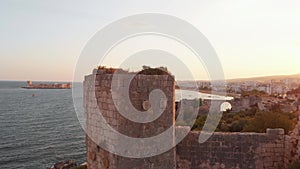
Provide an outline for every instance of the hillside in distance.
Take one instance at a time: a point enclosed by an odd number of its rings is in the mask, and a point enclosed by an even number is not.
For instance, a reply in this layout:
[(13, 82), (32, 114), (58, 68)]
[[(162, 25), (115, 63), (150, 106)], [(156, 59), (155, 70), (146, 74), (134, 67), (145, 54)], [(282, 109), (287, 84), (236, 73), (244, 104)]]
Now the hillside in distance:
[(227, 82), (236, 82), (249, 81), (253, 81), (266, 82), (271, 80), (275, 80), (277, 81), (289, 78), (299, 79), (300, 81), (300, 74), (295, 74), (293, 75), (280, 75), (268, 76), (256, 77), (242, 78), (232, 79), (228, 79)]

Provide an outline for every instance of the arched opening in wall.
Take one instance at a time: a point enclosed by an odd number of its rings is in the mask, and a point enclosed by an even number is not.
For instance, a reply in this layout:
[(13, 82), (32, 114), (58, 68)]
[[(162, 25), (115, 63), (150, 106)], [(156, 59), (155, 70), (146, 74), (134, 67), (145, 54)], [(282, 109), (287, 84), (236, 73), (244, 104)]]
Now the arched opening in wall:
[(231, 104), (229, 102), (225, 102), (221, 104), (220, 109), (223, 113), (224, 112), (228, 110), (231, 110), (232, 108)]

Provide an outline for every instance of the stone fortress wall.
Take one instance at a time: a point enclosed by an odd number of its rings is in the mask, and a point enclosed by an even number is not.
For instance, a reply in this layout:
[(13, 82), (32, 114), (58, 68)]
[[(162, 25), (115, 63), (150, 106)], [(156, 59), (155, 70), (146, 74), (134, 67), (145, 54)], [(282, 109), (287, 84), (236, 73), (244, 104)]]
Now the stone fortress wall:
[(184, 169), (222, 169), (270, 169), (272, 168), (277, 169), (277, 167), (281, 166), (283, 161), (284, 147), (284, 131), (281, 129), (268, 129), (266, 133), (229, 133), (215, 132), (205, 143), (201, 144), (198, 143), (198, 139), (200, 132), (196, 131), (192, 131), (181, 143), (176, 146), (176, 162), (177, 168)]
[[(84, 84), (84, 104), (86, 120), (86, 132), (87, 158), (88, 168), (93, 169), (197, 169), (251, 169), (276, 169), (280, 167), (284, 167), (300, 158), (300, 137), (299, 133), (300, 121), (293, 132), (289, 135), (284, 135), (283, 129), (269, 129), (264, 133), (214, 133), (210, 139), (202, 144), (197, 143), (200, 132), (196, 131), (191, 131), (183, 141), (179, 143), (176, 147), (162, 154), (156, 156), (145, 158), (128, 158), (119, 156), (109, 152), (98, 145), (113, 145), (118, 138), (112, 134), (105, 134), (109, 141), (102, 142), (103, 132), (111, 132), (105, 128), (99, 119), (100, 111), (107, 123), (120, 133), (133, 137), (140, 138), (144, 138), (159, 134), (171, 126), (175, 124), (175, 107), (174, 103), (175, 81), (173, 76), (169, 75), (147, 75), (137, 74), (129, 85), (131, 103), (137, 110), (144, 111), (144, 104), (149, 98), (150, 92), (154, 89), (160, 89), (164, 92), (168, 99), (165, 104), (166, 108), (159, 118), (149, 123), (139, 123), (133, 122), (120, 115), (115, 107), (115, 103), (118, 98), (112, 98), (111, 82), (113, 74), (102, 70), (95, 70), (92, 74), (85, 77)], [(117, 77), (117, 88), (122, 88), (128, 79), (121, 75)], [(174, 132), (174, 139), (176, 131), (185, 130), (185, 128), (178, 126)], [(122, 96), (118, 96), (121, 101)], [(170, 140), (171, 145), (174, 140)], [(126, 109), (126, 103), (123, 108)]]

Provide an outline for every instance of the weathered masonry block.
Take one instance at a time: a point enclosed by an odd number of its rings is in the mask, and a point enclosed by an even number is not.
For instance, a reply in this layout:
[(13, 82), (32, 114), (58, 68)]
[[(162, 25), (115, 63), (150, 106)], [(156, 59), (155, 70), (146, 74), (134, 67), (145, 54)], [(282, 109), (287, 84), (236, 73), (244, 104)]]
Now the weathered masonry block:
[[(283, 129), (269, 129), (264, 133), (224, 133), (216, 132), (203, 144), (198, 144), (198, 139), (200, 132), (196, 131), (191, 132), (174, 148), (164, 153), (152, 157), (142, 158), (128, 158), (119, 156), (104, 149), (101, 145), (113, 146), (116, 141), (120, 141), (126, 147), (127, 143), (122, 141), (119, 137), (113, 134), (103, 134), (110, 133), (111, 129), (107, 129), (99, 117), (100, 113), (111, 128), (125, 135), (136, 138), (146, 138), (151, 136), (158, 135), (163, 132), (171, 126), (175, 126), (175, 84), (174, 77), (170, 75), (151, 75), (139, 74), (135, 75), (128, 87), (128, 93), (131, 103), (137, 111), (145, 112), (149, 107), (149, 96), (151, 92), (156, 89), (160, 89), (168, 99), (166, 100), (156, 99), (164, 110), (155, 120), (147, 123), (140, 123), (132, 121), (126, 118), (117, 110), (116, 105), (125, 110), (128, 109), (128, 103), (124, 101), (124, 97), (122, 92), (128, 83), (128, 72), (124, 72), (114, 77), (113, 71), (99, 70), (95, 70), (92, 74), (85, 77), (84, 86), (84, 104), (86, 120), (86, 129), (87, 161), (89, 169), (196, 169), (269, 169), (286, 168), (289, 164), (300, 160), (300, 121), (289, 135), (284, 135)], [(186, 130), (186, 128), (178, 126), (167, 144), (173, 144), (176, 135), (175, 131)], [(107, 142), (102, 142), (104, 136)], [(135, 145), (138, 147), (142, 145)]]

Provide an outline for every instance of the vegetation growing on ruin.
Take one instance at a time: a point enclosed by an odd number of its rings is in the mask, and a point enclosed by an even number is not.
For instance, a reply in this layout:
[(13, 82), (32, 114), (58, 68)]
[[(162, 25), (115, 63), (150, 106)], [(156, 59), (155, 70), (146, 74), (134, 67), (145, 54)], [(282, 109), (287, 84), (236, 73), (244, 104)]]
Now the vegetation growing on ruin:
[[(287, 132), (292, 130), (294, 126), (295, 122), (295, 115), (276, 110), (264, 112), (256, 111), (258, 110), (254, 108), (249, 110), (236, 113), (228, 111), (224, 112), (216, 130), (222, 132), (255, 132), (262, 133), (266, 132), (266, 128), (283, 128), (287, 134)], [(193, 130), (201, 130), (207, 118), (207, 115), (199, 115), (196, 120), (192, 129)]]
[(290, 169), (299, 169), (300, 167), (300, 161), (297, 161), (293, 163), (287, 168)]
[[(138, 74), (151, 75), (169, 75), (171, 74), (166, 67), (162, 67), (152, 68), (148, 66), (143, 66), (141, 71), (138, 72)], [(117, 70), (120, 73), (126, 71), (124, 72), (129, 72), (129, 70), (118, 69), (114, 68), (108, 68), (105, 66), (98, 66), (97, 69), (100, 70), (105, 71), (105, 73), (112, 74), (116, 72)]]
[(286, 93), (289, 94), (300, 94), (300, 85), (299, 87), (288, 92)]
[(118, 69), (112, 68), (107, 68), (104, 66), (98, 66), (98, 70), (103, 70), (107, 73), (111, 74), (116, 73), (114, 72)]
[(257, 90), (255, 89), (254, 89), (250, 91), (242, 91), (241, 94), (243, 97), (246, 96), (267, 96), (268, 94), (266, 92)]
[(166, 67), (150, 68), (152, 67), (147, 66), (143, 66), (143, 70), (142, 70), (137, 74), (152, 75), (168, 75), (170, 74), (167, 69)]

